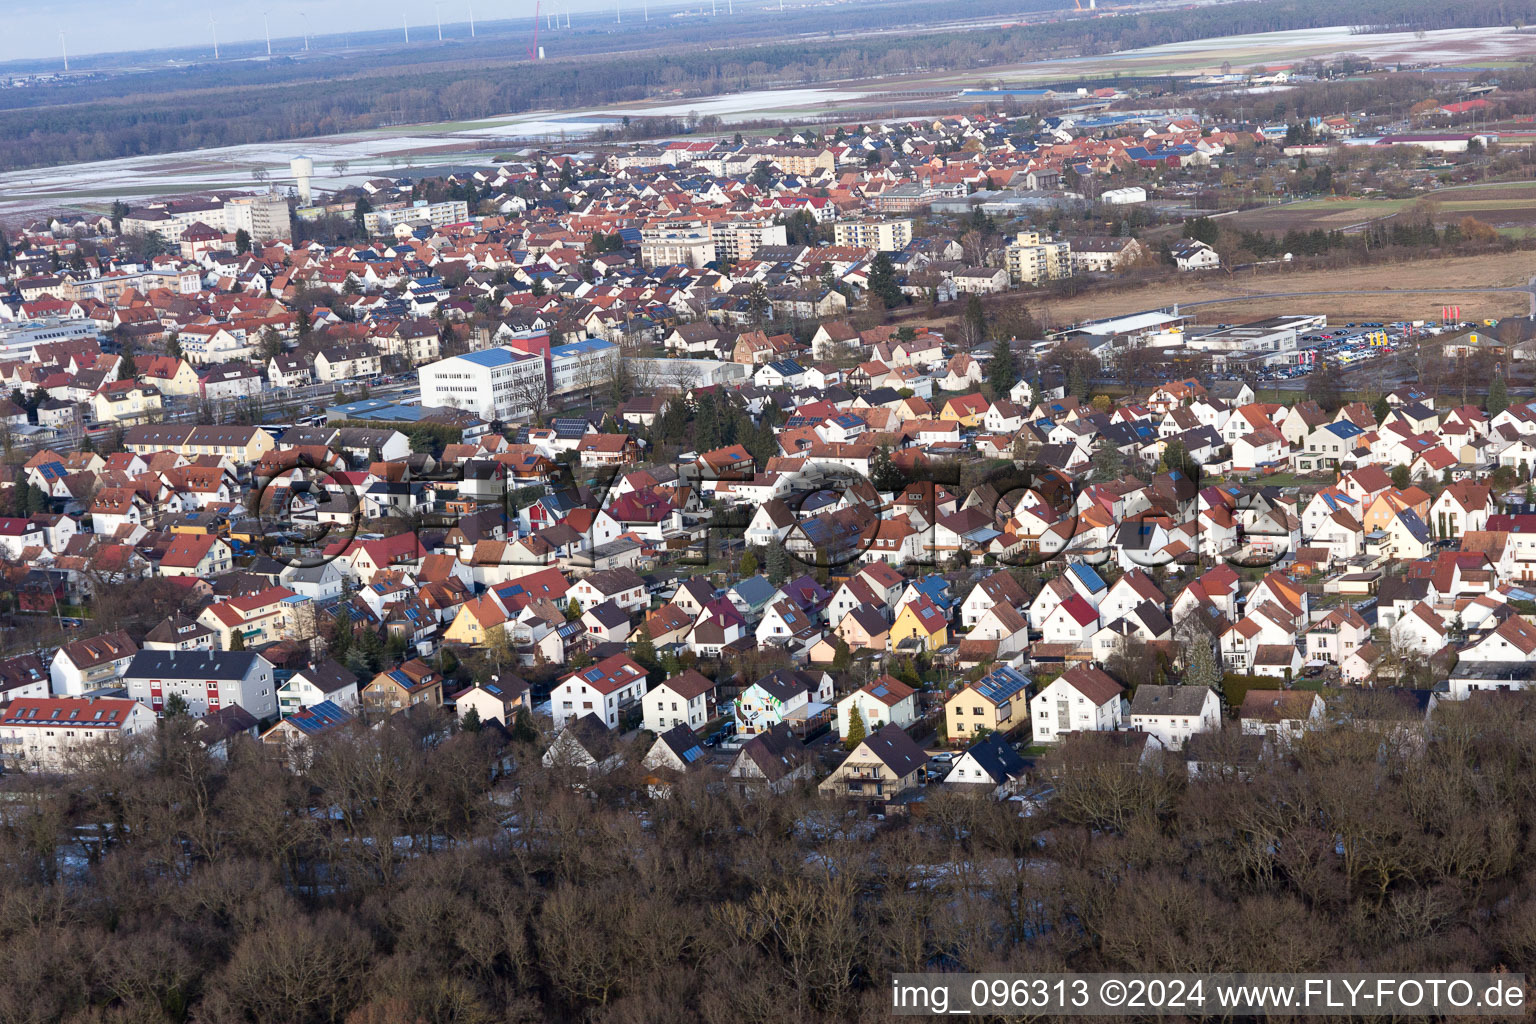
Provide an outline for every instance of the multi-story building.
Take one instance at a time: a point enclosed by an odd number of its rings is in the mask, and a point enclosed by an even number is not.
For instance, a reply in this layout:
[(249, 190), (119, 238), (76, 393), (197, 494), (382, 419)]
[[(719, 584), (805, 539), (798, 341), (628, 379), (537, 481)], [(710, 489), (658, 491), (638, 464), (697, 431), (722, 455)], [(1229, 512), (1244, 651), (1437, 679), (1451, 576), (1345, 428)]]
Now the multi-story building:
[(1017, 233), (1016, 240), (1005, 248), (1005, 263), (1010, 279), (1016, 284), (1037, 285), (1046, 281), (1062, 279), (1073, 275), (1073, 266), (1070, 242), (1049, 239), (1037, 232), (1027, 231)]
[(697, 268), (717, 260), (716, 245), (711, 225), (701, 220), (656, 223), (642, 228), (641, 261), (644, 267), (670, 266), (679, 264)]
[(834, 225), (835, 246), (850, 247), (888, 251), (896, 251), (905, 248), (912, 240), (912, 222), (907, 219), (886, 220), (859, 220), (839, 222)]
[(270, 432), (254, 426), (151, 424), (131, 427), (124, 433), (124, 449), (134, 454), (143, 455), (169, 449), (190, 459), (200, 455), (226, 456), (238, 466), (254, 464), (277, 446)]
[(547, 398), (550, 388), (545, 359), (538, 355), (518, 351), (504, 346), (450, 357), (420, 368), (421, 401), (424, 406), (447, 406), (472, 412), (487, 420), (525, 418)]
[(289, 209), (286, 199), (277, 193), (266, 193), (261, 195), (237, 197), (225, 201), (225, 229), (232, 232), (246, 230), (253, 242), (288, 241), (291, 237)]
[(87, 696), (83, 697), (21, 698), (12, 701), (0, 715), (0, 756), (7, 771), (28, 770), (56, 771), (68, 768), (72, 757), (85, 753), (92, 744), (104, 743), (144, 733), (154, 728), (156, 716), (143, 705), (133, 700)]
[(92, 319), (42, 318), (38, 319), (0, 325), (0, 362), (34, 362), (37, 346), (56, 342), (82, 340), (98, 340), (101, 336), (100, 326)]
[(554, 394), (564, 394), (596, 388), (613, 379), (619, 363), (620, 351), (618, 346), (600, 339), (589, 338), (568, 344), (553, 347), (550, 352), (551, 362), (552, 390)]
[(467, 203), (462, 200), (452, 200), (435, 203), (420, 200), (410, 203), (394, 203), (385, 205), (364, 214), (364, 227), (370, 236), (393, 231), (397, 225), (439, 227), (465, 221), (469, 216)]
[(49, 667), (53, 693), (57, 695), (75, 696), (115, 683), (120, 677), (139, 649), (124, 631), (119, 630), (63, 645), (55, 655)]
[(769, 222), (716, 222), (710, 228), (717, 258), (729, 260), (750, 259), (763, 247), (788, 245), (786, 225)]
[(129, 697), (159, 714), (171, 696), (178, 696), (185, 702), (188, 714), (196, 718), (236, 704), (258, 719), (274, 718), (278, 711), (277, 686), (273, 665), (257, 653), (246, 651), (184, 650), (144, 650), (135, 655), (124, 675)]

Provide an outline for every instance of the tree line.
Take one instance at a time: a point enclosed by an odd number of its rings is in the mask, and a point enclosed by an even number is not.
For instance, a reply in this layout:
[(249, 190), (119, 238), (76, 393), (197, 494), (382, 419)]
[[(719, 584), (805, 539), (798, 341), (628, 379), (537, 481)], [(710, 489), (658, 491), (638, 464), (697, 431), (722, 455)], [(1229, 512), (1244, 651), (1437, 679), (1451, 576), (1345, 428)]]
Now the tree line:
[[(1040, 813), (1022, 816), (1017, 805), (932, 790), (913, 818), (872, 823), (860, 809), (801, 790), (773, 798), (743, 799), (711, 768), (672, 782), (670, 799), (648, 799), (646, 773), (632, 764), (572, 788), (572, 769), (540, 767), (536, 749), (490, 727), (455, 729), (435, 715), (397, 715), (379, 729), (343, 730), (320, 742), (299, 775), (253, 743), (234, 743), (226, 761), (210, 757), (187, 718), (171, 717), (135, 753), (103, 745), (68, 782), (12, 775), (0, 829), (0, 1021), (173, 1022), (696, 1022), (711, 1024), (888, 1020), (889, 976), (896, 971), (1462, 971), (1519, 970), (1535, 957), (1536, 702), (1522, 695), (1442, 706), (1427, 729), (1417, 708), (1369, 691), (1330, 701), (1348, 723), (1305, 737), (1276, 761), (1255, 767), (1236, 735), (1216, 736), (1192, 779), (1179, 759), (1136, 764), (1112, 738), (1088, 734), (1041, 759), (1035, 771), (1055, 788)], [(514, 758), (512, 779), (489, 781)]]
[(1431, 29), (1506, 24), (1536, 20), (1536, 0), (1477, 0), (1431, 9), (1413, 0), (1365, 0), (1346, 9), (1318, 0), (1291, 0), (1285, 3), (1228, 4), (1177, 12), (1143, 13), (916, 35), (897, 31), (876, 37), (765, 42), (723, 49), (694, 44), (587, 60), (522, 61), (487, 51), (470, 66), (384, 60), (318, 71), (306, 63), (170, 71), (109, 78), (91, 83), (6, 91), (0, 102), (14, 106), (0, 113), (0, 170), (377, 129), (384, 125), (484, 117), (530, 110), (570, 108), (573, 96), (585, 104), (638, 101), (665, 89), (693, 96), (873, 75), (978, 68), (1014, 62), (1022, 51), (1041, 57), (1087, 54), (1243, 33), (1277, 31), (1355, 23)]

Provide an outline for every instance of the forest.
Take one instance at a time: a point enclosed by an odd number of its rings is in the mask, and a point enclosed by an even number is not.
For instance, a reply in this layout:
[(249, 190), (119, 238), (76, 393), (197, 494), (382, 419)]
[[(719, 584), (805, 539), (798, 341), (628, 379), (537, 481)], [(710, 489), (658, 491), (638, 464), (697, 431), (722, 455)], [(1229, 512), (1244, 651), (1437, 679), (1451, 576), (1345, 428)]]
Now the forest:
[(932, 789), (912, 817), (881, 821), (809, 791), (745, 798), (724, 786), (717, 768), (670, 779), (666, 798), (651, 798), (634, 748), (628, 766), (594, 777), (539, 765), (538, 750), (489, 727), (457, 729), (435, 716), (396, 715), (380, 728), (339, 731), (316, 745), (301, 775), (252, 742), (236, 742), (225, 761), (210, 756), (189, 719), (172, 716), (137, 748), (101, 745), (67, 781), (7, 774), (0, 838), (0, 1022), (91, 1022), (585, 1022), (738, 1024), (886, 1021), (890, 973), (909, 970), (1104, 971), (1521, 971), (1536, 959), (1536, 700), (1521, 694), (1440, 706), (1426, 727), (1419, 706), (1378, 690), (1329, 697), (1330, 728), (1303, 736), (1284, 756), (1256, 765), (1230, 733), (1213, 738), (1192, 778), (1181, 759), (1134, 764), (1107, 734), (1086, 734), (1039, 760), (1034, 771), (1055, 791), (1040, 809)]
[[(613, 53), (615, 41), (609, 32), (570, 36), (575, 54), (536, 63), (508, 58), (506, 42), (439, 52), (436, 64), (398, 51), (351, 60), (205, 63), (194, 67), (0, 91), (0, 161), (1, 170), (296, 138), (401, 124), (467, 119), (533, 110), (644, 100), (664, 90), (684, 97), (866, 77), (1008, 65), (1028, 53), (1033, 59), (1097, 53), (1225, 35), (1339, 25), (1433, 29), (1536, 22), (1536, 0), (1470, 0), (1452, 5), (1426, 5), (1416, 0), (1367, 0), (1344, 7), (1321, 0), (1256, 0), (1176, 11), (1126, 14), (964, 30), (857, 35), (860, 31), (919, 18), (907, 3), (840, 10), (818, 22), (814, 37), (780, 24), (771, 40), (738, 39), (728, 48), (689, 33), (691, 29), (633, 33), (648, 49)], [(966, 14), (979, 17), (996, 7), (988, 0)]]

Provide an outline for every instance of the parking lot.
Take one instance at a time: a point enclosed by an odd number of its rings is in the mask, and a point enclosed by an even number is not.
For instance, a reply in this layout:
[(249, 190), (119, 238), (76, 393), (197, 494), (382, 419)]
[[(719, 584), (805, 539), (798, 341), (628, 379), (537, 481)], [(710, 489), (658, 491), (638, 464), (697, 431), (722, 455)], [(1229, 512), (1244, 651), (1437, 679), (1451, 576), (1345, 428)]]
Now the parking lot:
[(1353, 369), (1371, 361), (1388, 356), (1412, 344), (1415, 340), (1478, 325), (1473, 324), (1423, 325), (1417, 326), (1407, 323), (1361, 322), (1304, 334), (1299, 339), (1299, 352), (1313, 352), (1312, 360), (1281, 367), (1271, 367), (1260, 372), (1253, 378), (1257, 381), (1282, 381), (1306, 376), (1325, 361), (1340, 370)]

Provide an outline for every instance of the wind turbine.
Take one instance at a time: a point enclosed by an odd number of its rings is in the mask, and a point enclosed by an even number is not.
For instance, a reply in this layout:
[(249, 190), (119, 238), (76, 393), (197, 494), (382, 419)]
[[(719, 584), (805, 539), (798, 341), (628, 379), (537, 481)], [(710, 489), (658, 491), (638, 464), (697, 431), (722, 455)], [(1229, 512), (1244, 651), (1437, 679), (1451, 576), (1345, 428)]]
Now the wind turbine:
[(406, 12), (402, 12), (402, 22), (405, 38), (405, 42), (409, 44), (409, 30)]
[(435, 15), (438, 40), (441, 42), (443, 38), (442, 34), (441, 15), (441, 4), (440, 0), (435, 0), (434, 5), (434, 11)]
[(266, 42), (266, 51), (268, 56), (271, 57), (271, 47), (269, 21), (267, 11), (263, 11), (264, 34)]
[(213, 36), (214, 54), (215, 61), (219, 59), (219, 49), (217, 33), (217, 24), (214, 16), (210, 13), (209, 20)]
[(471, 37), (474, 38), (476, 34), (473, 3), (468, 3), (469, 21), (471, 32)]
[(307, 12), (301, 10), (300, 15), (303, 25), (304, 49), (307, 53), (310, 48), (310, 39), (308, 29)]
[(66, 32), (62, 29), (59, 33), (64, 64), (64, 69), (67, 73), (69, 69), (66, 36)]

